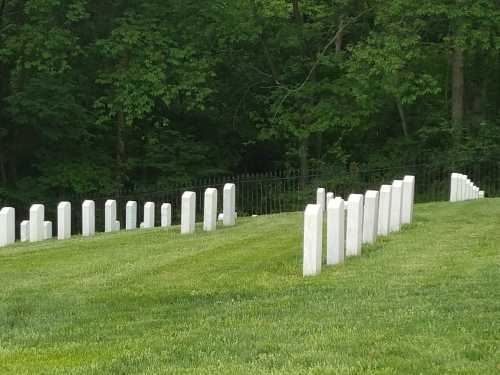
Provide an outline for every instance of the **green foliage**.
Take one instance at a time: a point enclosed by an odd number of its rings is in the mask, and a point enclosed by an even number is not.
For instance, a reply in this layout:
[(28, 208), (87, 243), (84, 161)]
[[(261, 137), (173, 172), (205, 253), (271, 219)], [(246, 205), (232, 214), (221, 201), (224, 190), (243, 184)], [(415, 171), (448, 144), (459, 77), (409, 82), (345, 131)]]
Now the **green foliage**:
[(117, 27), (113, 30), (109, 38), (96, 41), (96, 47), (109, 63), (99, 75), (96, 82), (108, 88), (105, 95), (97, 100), (96, 106), (103, 114), (100, 121), (114, 118), (119, 111), (124, 111), (128, 124), (143, 120), (150, 114), (159, 102), (168, 109), (177, 101), (182, 101), (186, 110), (203, 109), (204, 100), (212, 92), (207, 83), (211, 76), (210, 61), (201, 55), (190, 45), (179, 45), (179, 41), (169, 37), (173, 32), (164, 19), (148, 17), (132, 12), (119, 19)]
[[(0, 185), (6, 199), (22, 196), (43, 198), (61, 194), (110, 192), (124, 188), (154, 188), (205, 176), (300, 167), (306, 175), (309, 168), (333, 167), (346, 168), (351, 162), (369, 166), (400, 164), (431, 153), (450, 159), (457, 153), (495, 158), (499, 126), (500, 70), (500, 9), (493, 1), (401, 0), (296, 0), (192, 1), (178, 0), (104, 1), (91, 0), (7, 0), (0, 16)], [(455, 49), (464, 50), (464, 123), (460, 142), (452, 141), (451, 111), (454, 85), (450, 59)]]

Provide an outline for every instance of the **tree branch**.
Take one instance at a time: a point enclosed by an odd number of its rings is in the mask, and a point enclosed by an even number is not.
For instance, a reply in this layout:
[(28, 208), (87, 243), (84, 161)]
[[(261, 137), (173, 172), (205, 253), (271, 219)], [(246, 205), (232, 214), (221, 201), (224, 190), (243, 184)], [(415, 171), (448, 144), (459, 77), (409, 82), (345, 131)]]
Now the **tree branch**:
[(408, 138), (408, 129), (407, 125), (406, 118), (403, 106), (401, 102), (400, 98), (396, 97), (396, 103), (397, 107), (401, 122), (402, 129), (404, 134), (405, 138)]
[(372, 8), (368, 8), (360, 13), (358, 15), (347, 22), (341, 24), (335, 35), (330, 39), (321, 51), (318, 57), (309, 72), (304, 81), (297, 87), (288, 91), (279, 102), (278, 107), (273, 117), (273, 122), (279, 113), (281, 108), (283, 104), (288, 98), (291, 94), (302, 90), (309, 81), (313, 75), (319, 65), (321, 60), (326, 53), (329, 49), (343, 33), (345, 29), (351, 25), (368, 12), (372, 10)]
[(6, 5), (6, 0), (2, 0), (1, 4), (0, 5), (0, 27), (2, 26), (3, 22), (3, 17)]

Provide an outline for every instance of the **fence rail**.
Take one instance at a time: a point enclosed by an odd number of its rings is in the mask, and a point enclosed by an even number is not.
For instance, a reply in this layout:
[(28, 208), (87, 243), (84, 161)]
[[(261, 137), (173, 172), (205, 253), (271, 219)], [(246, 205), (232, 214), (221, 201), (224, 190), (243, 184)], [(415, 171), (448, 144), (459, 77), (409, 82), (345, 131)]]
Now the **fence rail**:
[(236, 185), (237, 197), (236, 208), (239, 216), (262, 215), (286, 212), (302, 211), (307, 203), (315, 202), (315, 192), (318, 187), (323, 187), (346, 199), (350, 193), (363, 193), (369, 189), (378, 190), (382, 184), (389, 184), (394, 180), (409, 174), (416, 176), (415, 197), (416, 202), (444, 201), (449, 199), (450, 176), (453, 171), (466, 174), (484, 190), (487, 196), (498, 196), (500, 192), (500, 161), (462, 160), (455, 160), (453, 164), (436, 160), (428, 160), (403, 166), (386, 168), (366, 169), (353, 164), (347, 169), (332, 169), (314, 170), (305, 175), (296, 170), (277, 171), (258, 174), (249, 174), (202, 179), (191, 183), (153, 191), (137, 191), (119, 192), (105, 196), (62, 196), (50, 199), (42, 199), (38, 202), (23, 203), (1, 202), (0, 206), (12, 206), (16, 208), (16, 231), (19, 231), (19, 222), (28, 218), (30, 203), (44, 203), (46, 212), (46, 219), (53, 222), (56, 231), (57, 205), (62, 200), (72, 202), (72, 230), (74, 234), (81, 233), (81, 204), (86, 199), (94, 200), (96, 204), (96, 230), (102, 231), (104, 227), (104, 204), (107, 199), (116, 199), (118, 218), (124, 228), (125, 220), (125, 205), (128, 200), (138, 201), (138, 224), (143, 220), (143, 203), (150, 201), (156, 204), (156, 223), (160, 221), (160, 207), (162, 203), (172, 203), (172, 224), (180, 223), (181, 196), (184, 191), (195, 191), (197, 199), (197, 220), (201, 219), (203, 212), (203, 195), (206, 188), (210, 187), (217, 188), (219, 208), (222, 204), (222, 191), (225, 183), (232, 182)]

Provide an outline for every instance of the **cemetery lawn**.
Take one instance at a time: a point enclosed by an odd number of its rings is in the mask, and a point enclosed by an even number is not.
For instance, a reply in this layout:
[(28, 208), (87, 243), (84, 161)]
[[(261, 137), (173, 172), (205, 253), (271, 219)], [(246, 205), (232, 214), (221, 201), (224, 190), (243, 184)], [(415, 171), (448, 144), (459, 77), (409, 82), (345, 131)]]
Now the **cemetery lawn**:
[(93, 238), (17, 245), (0, 250), (0, 374), (155, 374), (162, 373), (231, 374), (360, 373), (401, 374), (424, 373), (499, 374), (500, 367), (500, 199), (487, 199), (473, 202), (424, 204), (415, 206), (414, 224), (364, 250), (361, 257), (348, 259), (344, 266), (324, 267), (321, 276), (305, 279), (301, 278), (302, 213), (240, 219), (236, 228), (220, 228), (213, 234), (202, 233), (198, 225), (196, 235), (180, 237), (177, 228), (167, 231), (159, 229), (99, 235)]

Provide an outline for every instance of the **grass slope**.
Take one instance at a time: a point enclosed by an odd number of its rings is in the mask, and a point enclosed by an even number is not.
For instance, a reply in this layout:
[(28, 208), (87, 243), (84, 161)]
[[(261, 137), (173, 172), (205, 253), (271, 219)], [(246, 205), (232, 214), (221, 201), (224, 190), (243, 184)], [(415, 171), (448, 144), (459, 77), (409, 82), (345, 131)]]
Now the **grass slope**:
[(135, 373), (144, 374), (171, 373), (305, 373), (372, 373), (391, 374), (414, 373), (475, 373), (479, 374), (498, 373), (500, 368), (500, 200), (488, 199), (474, 202), (416, 205), (415, 224), (363, 251), (362, 257), (348, 259), (343, 266), (325, 268), (320, 276), (307, 279), (301, 277), (302, 214), (288, 214), (239, 220), (238, 226), (219, 230), (215, 233), (184, 236), (160, 229), (103, 235), (90, 239), (75, 238), (69, 241), (20, 244), (0, 250), (0, 373), (31, 374)]

